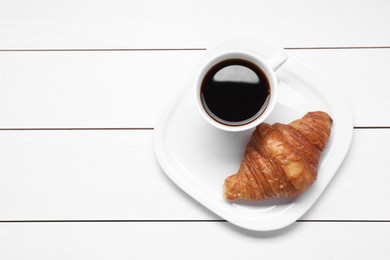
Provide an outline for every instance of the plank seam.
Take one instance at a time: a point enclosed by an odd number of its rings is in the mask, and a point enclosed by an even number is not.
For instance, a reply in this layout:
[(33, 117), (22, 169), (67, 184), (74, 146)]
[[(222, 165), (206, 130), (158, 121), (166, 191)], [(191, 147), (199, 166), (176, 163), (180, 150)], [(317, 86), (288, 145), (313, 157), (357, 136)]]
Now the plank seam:
[(390, 126), (357, 126), (355, 127), (353, 128), (355, 129), (390, 129)]
[(0, 128), (0, 131), (108, 131), (115, 130), (113, 131), (133, 130), (154, 130), (154, 128), (146, 127), (140, 127), (136, 128)]
[(389, 49), (390, 47), (390, 46), (357, 46), (353, 47), (343, 46), (337, 46), (333, 47), (287, 47), (283, 49), (288, 50), (337, 50), (354, 49)]
[[(58, 223), (87, 223), (85, 222), (92, 223), (116, 223), (114, 222), (123, 223), (123, 222), (130, 223), (137, 223), (158, 222), (162, 223), (167, 222), (178, 222), (176, 223), (185, 222), (228, 222), (225, 220), (2, 220), (0, 223)], [(307, 223), (319, 223), (317, 222), (325, 223), (329, 222), (334, 223), (390, 223), (390, 220), (322, 220), (298, 220), (295, 222)]]
[[(0, 128), (0, 131), (111, 131), (142, 130), (146, 130), (150, 131), (155, 129), (152, 127), (140, 127), (134, 128), (130, 127), (110, 128), (74, 128), (70, 127), (72, 128)], [(357, 126), (353, 127), (355, 130), (374, 129), (390, 129), (390, 126)]]
[[(0, 49), (0, 52), (122, 52), (145, 51), (203, 51), (208, 48), (203, 47), (201, 48), (107, 48), (85, 49)], [(350, 50), (357, 49), (390, 49), (390, 46), (357, 46), (353, 47), (347, 46), (329, 46), (325, 47), (285, 47), (284, 50), (339, 50), (352, 49)]]
[(155, 49), (149, 48), (143, 49), (139, 48), (131, 49), (122, 49), (124, 48), (116, 49), (112, 49), (109, 48), (105, 49), (0, 49), (0, 52), (123, 52), (144, 51), (203, 51), (207, 49), (205, 48), (153, 48)]

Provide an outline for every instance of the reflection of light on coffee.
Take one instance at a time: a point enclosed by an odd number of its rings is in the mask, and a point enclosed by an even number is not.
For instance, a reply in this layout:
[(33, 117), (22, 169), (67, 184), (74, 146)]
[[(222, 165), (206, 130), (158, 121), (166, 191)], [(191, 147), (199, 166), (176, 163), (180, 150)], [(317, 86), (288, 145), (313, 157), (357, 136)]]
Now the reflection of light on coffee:
[(235, 82), (259, 83), (259, 79), (258, 77), (254, 71), (246, 67), (239, 65), (232, 65), (223, 68), (217, 72), (214, 76), (213, 80), (215, 81), (222, 82), (224, 81)]

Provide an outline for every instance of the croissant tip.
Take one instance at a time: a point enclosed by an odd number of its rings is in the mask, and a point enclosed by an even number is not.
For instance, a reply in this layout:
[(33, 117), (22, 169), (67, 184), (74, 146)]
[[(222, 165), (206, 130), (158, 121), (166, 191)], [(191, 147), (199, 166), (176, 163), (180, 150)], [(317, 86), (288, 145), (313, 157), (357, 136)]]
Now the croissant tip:
[(330, 121), (330, 122), (334, 122), (333, 121), (332, 117), (326, 112), (324, 111), (311, 111), (313, 112), (309, 112), (304, 115), (304, 117), (316, 115), (314, 116), (318, 116)]
[(223, 195), (226, 200), (231, 201), (239, 199), (239, 197), (237, 193), (231, 191), (234, 191), (234, 187), (236, 183), (237, 176), (238, 175), (234, 174), (225, 179), (225, 181), (223, 187)]

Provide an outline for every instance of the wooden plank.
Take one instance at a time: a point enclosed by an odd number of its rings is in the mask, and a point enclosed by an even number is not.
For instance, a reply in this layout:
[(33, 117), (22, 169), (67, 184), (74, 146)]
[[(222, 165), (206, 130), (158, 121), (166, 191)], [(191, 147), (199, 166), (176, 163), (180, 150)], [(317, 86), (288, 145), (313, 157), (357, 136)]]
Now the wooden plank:
[(319, 1), (298, 0), (294, 1), (266, 1), (250, 0), (240, 4), (234, 0), (222, 0), (212, 1), (202, 0), (187, 2), (177, 0), (163, 1), (115, 1), (115, 4), (106, 1), (96, 0), (91, 1), (63, 0), (53, 2), (45, 0), (32, 1), (24, 0), (20, 1), (4, 0), (0, 2), (0, 49), (32, 49), (149, 48), (205, 48), (224, 38), (240, 35), (264, 37), (285, 47), (340, 46), (390, 46), (390, 2), (378, 0), (370, 1), (359, 0), (354, 2), (333, 0)]
[(259, 257), (269, 259), (386, 259), (390, 257), (388, 246), (390, 223), (296, 223), (284, 230), (273, 232), (259, 233), (249, 232), (233, 227), (228, 223), (24, 223), (20, 224), (10, 223), (0, 223), (0, 258), (6, 260), (11, 259), (15, 260), (30, 258), (46, 260), (44, 259), (147, 259), (254, 259)]
[(367, 50), (323, 50), (301, 51), (292, 51), (290, 52), (300, 58), (315, 69), (327, 77), (335, 84), (339, 87), (346, 96), (350, 104), (353, 114), (354, 121), (356, 126), (390, 126), (390, 103), (387, 101), (390, 96), (390, 49), (385, 49), (381, 50), (375, 49)]
[[(202, 55), (203, 51), (132, 51), (130, 52), (0, 52), (0, 128), (61, 128), (138, 127), (153, 127), (156, 118), (178, 84), (197, 59)], [(390, 65), (390, 49), (372, 49), (368, 50), (309, 50), (289, 51), (323, 73), (347, 95), (354, 113), (355, 126), (390, 126), (390, 104), (388, 100), (390, 93), (390, 73), (386, 73)]]
[[(158, 166), (152, 148), (152, 131), (125, 130), (109, 131), (68, 131), (0, 131), (0, 209), (0, 220), (157, 220), (162, 219), (173, 220), (210, 220), (219, 218), (194, 201), (171, 182)], [(386, 129), (376, 130), (355, 130), (352, 147), (343, 165), (321, 198), (303, 219), (310, 220), (390, 220), (390, 209), (387, 204), (390, 199), (388, 161), (388, 153), (384, 144), (390, 143), (390, 131)]]
[(157, 115), (183, 76), (187, 72), (191, 65), (202, 53), (192, 52), (179, 51), (179, 52), (56, 52), (19, 52), (15, 53), (5, 52), (0, 52), (0, 117), (3, 117), (0, 124), (0, 128), (61, 127), (151, 127)]

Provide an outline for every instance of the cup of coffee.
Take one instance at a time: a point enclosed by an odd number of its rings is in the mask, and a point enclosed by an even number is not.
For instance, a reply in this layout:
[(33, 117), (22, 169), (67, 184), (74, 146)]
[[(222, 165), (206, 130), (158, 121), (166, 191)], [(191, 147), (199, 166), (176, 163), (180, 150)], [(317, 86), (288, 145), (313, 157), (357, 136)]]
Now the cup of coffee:
[(243, 131), (253, 128), (265, 120), (271, 113), (276, 103), (278, 90), (278, 84), (275, 72), (288, 58), (285, 52), (282, 49), (272, 50), (272, 56), (265, 58), (257, 53), (245, 48), (241, 48), (233, 43), (240, 42), (236, 40), (231, 40), (222, 43), (206, 51), (205, 55), (200, 62), (195, 81), (195, 102), (200, 113), (205, 120), (212, 125), (222, 130), (234, 132)]

